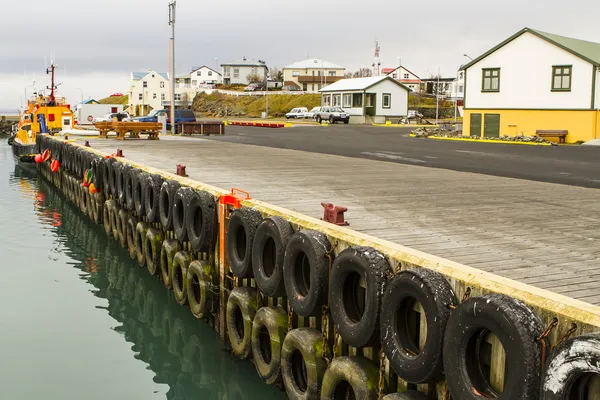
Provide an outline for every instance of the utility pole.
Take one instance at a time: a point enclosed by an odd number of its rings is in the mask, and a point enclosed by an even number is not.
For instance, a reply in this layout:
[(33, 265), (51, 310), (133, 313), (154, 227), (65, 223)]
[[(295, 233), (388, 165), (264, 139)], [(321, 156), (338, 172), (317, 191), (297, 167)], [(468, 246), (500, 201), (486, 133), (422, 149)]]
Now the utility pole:
[(436, 125), (438, 124), (439, 114), (439, 98), (440, 84), (439, 86), (440, 80), (439, 82), (440, 75), (440, 71), (438, 66), (437, 71), (437, 83), (435, 93), (436, 91)]
[(175, 133), (175, 23), (176, 1), (172, 0), (169, 4), (169, 24), (171, 27), (170, 50), (171, 59), (170, 62), (170, 68), (171, 72), (170, 79), (170, 87), (171, 107), (170, 112), (171, 130), (171, 134), (174, 135)]
[(268, 68), (265, 62), (265, 96), (266, 106), (265, 117), (268, 121), (268, 115), (269, 111), (268, 104), (268, 86), (269, 76), (269, 72)]

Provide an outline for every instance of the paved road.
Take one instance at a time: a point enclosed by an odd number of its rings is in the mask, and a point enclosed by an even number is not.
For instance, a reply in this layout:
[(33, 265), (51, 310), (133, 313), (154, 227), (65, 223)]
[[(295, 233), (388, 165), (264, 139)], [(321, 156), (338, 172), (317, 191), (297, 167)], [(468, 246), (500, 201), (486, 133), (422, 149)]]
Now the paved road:
[(337, 125), (327, 127), (311, 126), (298, 126), (288, 129), (274, 129), (250, 127), (227, 127), (227, 135), (220, 137), (211, 137), (211, 139), (238, 143), (370, 159), (491, 175), (595, 188), (600, 188), (600, 147), (590, 146), (528, 146), (504, 144), (471, 143), (417, 139), (409, 137), (409, 128), (391, 128)]

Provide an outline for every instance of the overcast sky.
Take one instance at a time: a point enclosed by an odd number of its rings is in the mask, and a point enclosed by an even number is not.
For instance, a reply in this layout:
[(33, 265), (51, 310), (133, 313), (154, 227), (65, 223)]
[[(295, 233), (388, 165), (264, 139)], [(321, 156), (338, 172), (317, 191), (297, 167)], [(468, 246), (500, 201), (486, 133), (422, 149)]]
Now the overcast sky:
[[(191, 66), (205, 64), (216, 68), (216, 59), (223, 62), (243, 57), (266, 60), (269, 66), (281, 67), (306, 58), (323, 58), (352, 70), (372, 65), (376, 38), (380, 41), (382, 67), (396, 67), (400, 56), (403, 65), (421, 77), (428, 77), (439, 68), (444, 76), (454, 76), (456, 68), (467, 60), (463, 53), (475, 57), (526, 26), (554, 33), (600, 42), (598, 23), (600, 4), (594, 1), (537, 0), (533, 1), (431, 0), (424, 1), (306, 0), (299, 2), (275, 0), (231, 0), (221, 1), (177, 0), (177, 75), (188, 73)], [(73, 104), (80, 100), (82, 91), (85, 98), (101, 98), (116, 92), (126, 92), (130, 71), (168, 71), (168, 0), (28, 0), (11, 2), (10, 13), (4, 13), (0, 27), (0, 108), (18, 108), (26, 91), (30, 95), (34, 72), (37, 88), (47, 84), (44, 59), (54, 54), (59, 68), (58, 82), (63, 82), (59, 95), (66, 95)]]

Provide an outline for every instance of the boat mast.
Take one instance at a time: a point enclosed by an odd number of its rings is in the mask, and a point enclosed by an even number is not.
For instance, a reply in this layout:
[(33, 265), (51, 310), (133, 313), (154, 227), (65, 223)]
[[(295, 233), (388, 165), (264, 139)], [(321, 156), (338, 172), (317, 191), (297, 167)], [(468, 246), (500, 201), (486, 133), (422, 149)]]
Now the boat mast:
[(56, 104), (55, 103), (55, 88), (56, 90), (55, 81), (55, 66), (53, 61), (52, 59), (50, 68), (47, 68), (46, 71), (47, 74), (51, 74), (51, 86), (46, 88), (51, 89), (51, 92), (49, 98), (49, 103), (52, 105)]

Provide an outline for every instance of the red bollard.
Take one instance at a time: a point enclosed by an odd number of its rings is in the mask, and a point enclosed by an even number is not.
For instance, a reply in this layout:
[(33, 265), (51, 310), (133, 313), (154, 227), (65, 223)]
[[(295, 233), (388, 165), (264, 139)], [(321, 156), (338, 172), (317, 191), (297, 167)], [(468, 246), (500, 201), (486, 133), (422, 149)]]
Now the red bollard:
[(124, 157), (123, 152), (123, 150), (121, 149), (117, 149), (116, 156), (117, 157)]
[(177, 164), (177, 168), (176, 175), (180, 176), (185, 177), (187, 176), (186, 171), (186, 166), (184, 165)]
[(322, 219), (323, 221), (335, 224), (339, 226), (347, 226), (350, 224), (344, 220), (344, 212), (349, 210), (345, 207), (339, 206), (335, 206), (331, 203), (322, 202), (321, 204), (324, 209), (324, 216)]
[(91, 147), (88, 140), (86, 140), (84, 146), (87, 147)]

